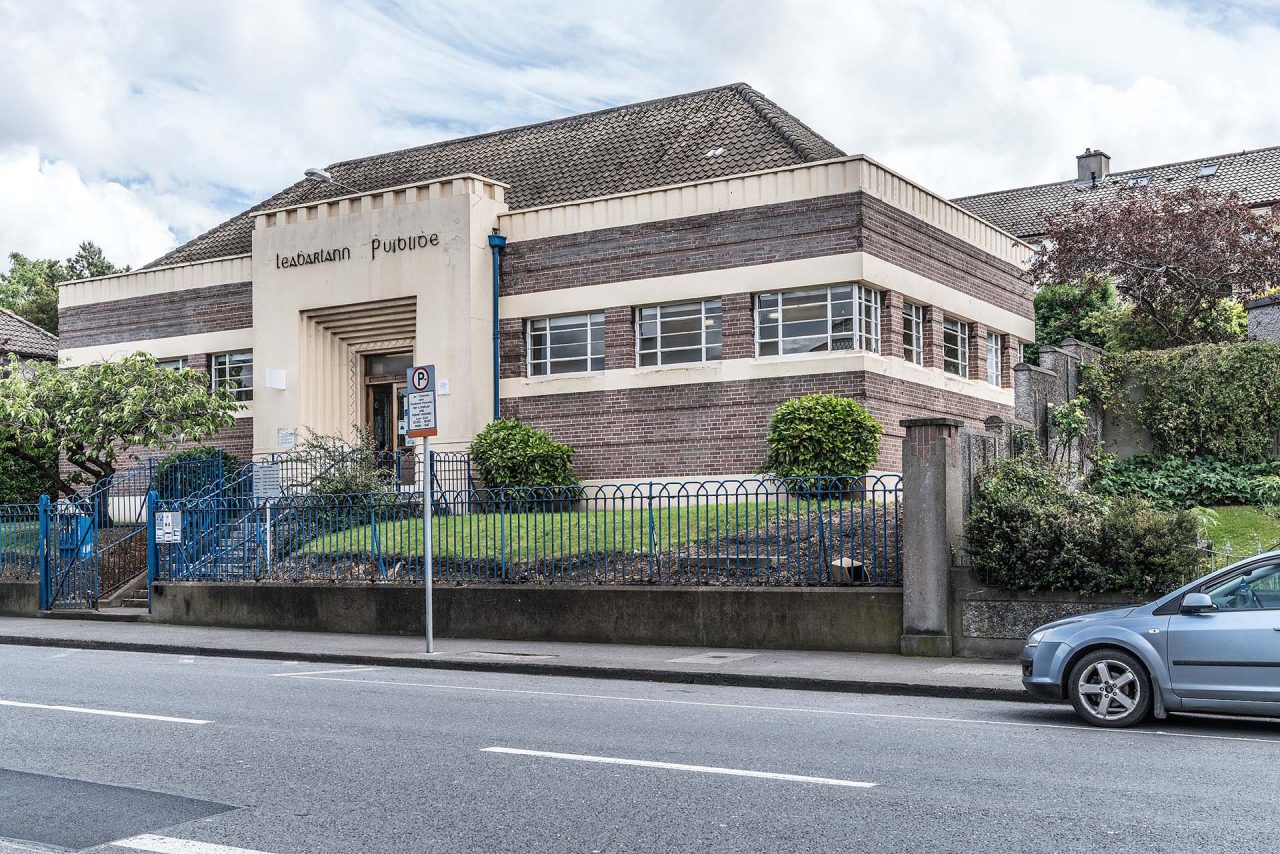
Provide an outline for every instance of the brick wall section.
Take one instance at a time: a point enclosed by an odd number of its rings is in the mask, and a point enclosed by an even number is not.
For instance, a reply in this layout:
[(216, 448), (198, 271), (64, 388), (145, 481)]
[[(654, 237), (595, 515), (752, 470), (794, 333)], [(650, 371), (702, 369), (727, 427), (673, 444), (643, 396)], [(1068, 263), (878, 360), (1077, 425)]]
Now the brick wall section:
[(252, 283), (242, 282), (135, 297), (61, 309), (59, 315), (61, 348), (70, 348), (248, 328), (252, 327)]
[(1014, 374), (1013, 367), (1020, 361), (1019, 354), (1019, 339), (1010, 334), (1005, 334), (1003, 339), (1002, 350), (1001, 375), (1001, 383), (1003, 387), (1011, 389), (1014, 385)]
[(605, 367), (610, 370), (632, 368), (636, 366), (636, 338), (631, 307), (613, 307), (605, 310)]
[(868, 253), (1024, 317), (1033, 317), (1033, 290), (1016, 266), (1006, 263), (955, 237), (875, 198), (863, 197), (859, 234), (861, 246)]
[(887, 356), (897, 358), (903, 358), (903, 321), (902, 317), (903, 299), (901, 294), (893, 291), (887, 291), (883, 293), (880, 322), (881, 354)]
[(853, 252), (861, 248), (856, 235), (860, 194), (845, 194), (544, 238), (508, 243), (502, 258), (502, 294), (507, 295), (745, 266)]
[(944, 313), (940, 308), (933, 306), (926, 306), (924, 311), (922, 355), (923, 359), (923, 367), (942, 369), (944, 364), (943, 333), (943, 321)]
[(863, 250), (926, 277), (1026, 317), (1032, 317), (1032, 291), (1018, 269), (906, 213), (861, 193), (851, 193), (552, 237), (509, 243), (502, 258), (502, 292), (509, 295), (794, 260)]
[(723, 359), (744, 358), (751, 358), (755, 356), (754, 298), (750, 293), (727, 294), (721, 298), (722, 316), (722, 355)]
[(501, 378), (523, 377), (527, 375), (526, 352), (527, 342), (525, 336), (524, 320), (520, 319), (502, 319), (499, 324), (499, 332), (500, 374)]
[(751, 473), (763, 463), (768, 420), (779, 403), (804, 394), (823, 392), (853, 397), (862, 402), (885, 429), (878, 468), (900, 471), (902, 430), (899, 420), (912, 417), (952, 415), (978, 428), (989, 415), (1012, 416), (1012, 408), (868, 372), (815, 375), (503, 399), (502, 415), (522, 419), (550, 431), (555, 438), (576, 447), (575, 468), (583, 478), (671, 477)]
[(968, 375), (970, 379), (986, 381), (986, 344), (987, 329), (985, 325), (978, 323), (969, 323), (969, 354)]

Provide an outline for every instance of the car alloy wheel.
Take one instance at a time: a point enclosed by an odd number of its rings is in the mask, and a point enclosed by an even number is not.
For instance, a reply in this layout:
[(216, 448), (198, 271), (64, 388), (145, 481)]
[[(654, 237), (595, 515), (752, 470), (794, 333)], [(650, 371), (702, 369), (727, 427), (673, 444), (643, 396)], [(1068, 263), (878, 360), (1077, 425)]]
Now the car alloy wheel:
[(1130, 715), (1143, 704), (1143, 678), (1128, 665), (1118, 660), (1107, 658), (1095, 662), (1080, 673), (1076, 687), (1083, 709), (1101, 721), (1117, 721)]

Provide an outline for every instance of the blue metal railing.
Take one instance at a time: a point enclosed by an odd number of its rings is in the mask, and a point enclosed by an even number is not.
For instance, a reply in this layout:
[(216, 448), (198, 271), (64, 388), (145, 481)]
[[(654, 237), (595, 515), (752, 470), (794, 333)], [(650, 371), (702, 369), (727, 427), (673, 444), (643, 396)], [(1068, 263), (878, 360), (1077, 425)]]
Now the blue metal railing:
[[(628, 484), (559, 488), (433, 490), (433, 506), (466, 509), (436, 516), (433, 522), (434, 576), (442, 582), (660, 584), (691, 585), (898, 585), (901, 578), (900, 479), (896, 476), (788, 481), (769, 479)], [(263, 502), (246, 495), (156, 502), (156, 512), (181, 511), (183, 543), (156, 545), (157, 577), (162, 580), (241, 581), (253, 580), (422, 582), (422, 492), (400, 491), (353, 495), (298, 493)]]
[(35, 580), (39, 577), (42, 546), (41, 539), (41, 506), (36, 503), (26, 504), (0, 505), (0, 579), (13, 580)]

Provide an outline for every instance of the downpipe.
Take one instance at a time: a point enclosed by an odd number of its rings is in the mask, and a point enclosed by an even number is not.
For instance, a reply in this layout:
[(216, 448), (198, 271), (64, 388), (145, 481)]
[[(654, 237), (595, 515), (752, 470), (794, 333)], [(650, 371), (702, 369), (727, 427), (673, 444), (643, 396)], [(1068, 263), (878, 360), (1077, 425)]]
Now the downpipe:
[(495, 231), (487, 237), (492, 255), (492, 361), (493, 367), (492, 388), (493, 420), (497, 420), (501, 417), (500, 408), (500, 334), (499, 301), (501, 278), (500, 268), (502, 251), (508, 239)]

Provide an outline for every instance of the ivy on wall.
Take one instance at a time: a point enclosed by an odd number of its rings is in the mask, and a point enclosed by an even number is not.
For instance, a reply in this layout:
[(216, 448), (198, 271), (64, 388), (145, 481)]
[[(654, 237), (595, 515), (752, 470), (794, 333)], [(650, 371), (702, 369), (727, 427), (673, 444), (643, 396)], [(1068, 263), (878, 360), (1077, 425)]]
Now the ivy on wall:
[(1111, 415), (1150, 432), (1156, 454), (1163, 457), (1210, 457), (1231, 462), (1255, 462), (1275, 455), (1275, 439), (1280, 433), (1280, 344), (1268, 341), (1251, 341), (1234, 344), (1207, 344), (1104, 356), (1082, 383), (1084, 391)]

